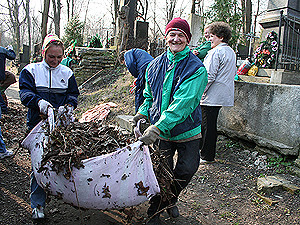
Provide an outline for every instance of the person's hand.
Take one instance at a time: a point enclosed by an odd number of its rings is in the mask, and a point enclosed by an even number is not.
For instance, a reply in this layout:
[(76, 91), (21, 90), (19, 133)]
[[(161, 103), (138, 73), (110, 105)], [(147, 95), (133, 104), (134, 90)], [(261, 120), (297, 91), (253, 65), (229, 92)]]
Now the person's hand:
[(73, 116), (74, 107), (72, 105), (66, 104), (68, 105), (65, 105), (67, 111), (66, 114), (70, 116)]
[(67, 126), (68, 125), (72, 122), (74, 122), (74, 117), (73, 115), (74, 107), (70, 105), (66, 104), (67, 105), (61, 106), (58, 109), (57, 120), (58, 120), (57, 124), (58, 126), (62, 124), (63, 126)]
[(148, 127), (145, 131), (142, 137), (139, 138), (139, 140), (143, 142), (146, 145), (150, 145), (154, 143), (159, 136), (160, 135), (160, 131), (156, 126), (152, 125)]
[(65, 106), (60, 106), (58, 109), (57, 116), (58, 118), (62, 116), (63, 114), (67, 112), (67, 110)]
[(146, 116), (143, 115), (139, 113), (137, 113), (131, 120), (130, 122), (134, 127), (137, 126), (137, 122), (141, 119), (146, 119)]
[(193, 50), (193, 54), (196, 55), (200, 54), (199, 53), (197, 50)]
[(41, 113), (45, 115), (48, 115), (48, 110), (49, 106), (51, 108), (53, 108), (53, 107), (49, 102), (44, 100), (45, 99), (41, 99), (40, 101), (39, 99), (38, 106), (39, 108)]

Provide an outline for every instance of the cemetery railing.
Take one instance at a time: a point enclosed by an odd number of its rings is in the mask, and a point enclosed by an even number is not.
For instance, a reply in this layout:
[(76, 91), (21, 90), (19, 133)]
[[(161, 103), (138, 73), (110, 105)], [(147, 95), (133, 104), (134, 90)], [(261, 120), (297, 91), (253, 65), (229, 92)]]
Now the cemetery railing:
[(276, 57), (275, 70), (279, 69), (283, 69), (291, 71), (300, 71), (300, 21), (296, 17), (288, 16), (283, 15), (283, 11), (281, 11), (280, 16), (279, 26), (278, 41), (278, 48)]

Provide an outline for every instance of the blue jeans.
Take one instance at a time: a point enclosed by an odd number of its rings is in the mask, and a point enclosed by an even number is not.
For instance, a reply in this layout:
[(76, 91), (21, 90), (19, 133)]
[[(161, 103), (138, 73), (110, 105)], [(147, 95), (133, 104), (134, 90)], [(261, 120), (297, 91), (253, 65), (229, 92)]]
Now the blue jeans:
[(34, 172), (32, 172), (31, 175), (31, 195), (30, 193), (31, 208), (35, 208), (39, 206), (45, 207), (46, 194), (43, 188), (39, 186), (34, 175)]
[[(5, 153), (6, 151), (6, 146), (4, 142), (1, 130), (1, 126), (0, 128), (0, 153)], [(0, 108), (0, 120), (1, 118), (1, 113), (2, 115), (1, 106)]]

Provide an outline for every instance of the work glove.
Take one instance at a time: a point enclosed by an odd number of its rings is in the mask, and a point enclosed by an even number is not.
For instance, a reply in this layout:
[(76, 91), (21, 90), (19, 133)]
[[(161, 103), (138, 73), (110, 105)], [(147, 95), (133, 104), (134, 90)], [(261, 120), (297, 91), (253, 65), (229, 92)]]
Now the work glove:
[(143, 115), (139, 113), (137, 113), (131, 120), (130, 122), (134, 127), (137, 126), (137, 122), (141, 119), (146, 119), (146, 116)]
[(150, 145), (154, 143), (159, 136), (160, 135), (160, 131), (156, 126), (152, 125), (148, 127), (143, 134), (143, 136), (138, 139), (143, 142), (146, 145)]
[(72, 116), (73, 118), (73, 115), (74, 107), (71, 105), (68, 104), (66, 105), (65, 106), (67, 110), (66, 114), (70, 116), (71, 117)]
[(57, 117), (61, 117), (60, 116), (67, 112), (67, 110), (65, 106), (61, 106), (58, 108)]
[(48, 115), (48, 109), (49, 107), (52, 108), (54, 107), (48, 102), (43, 99), (41, 99), (40, 101), (39, 99), (38, 106), (39, 108), (41, 113), (45, 115)]
[(52, 107), (48, 107), (47, 113), (49, 126), (50, 133), (54, 130), (55, 126), (54, 112)]
[(73, 113), (74, 107), (70, 105), (66, 104), (67, 105), (61, 106), (58, 109), (57, 120), (57, 124), (59, 127), (62, 123), (63, 126), (67, 126), (72, 122), (74, 122), (74, 118)]

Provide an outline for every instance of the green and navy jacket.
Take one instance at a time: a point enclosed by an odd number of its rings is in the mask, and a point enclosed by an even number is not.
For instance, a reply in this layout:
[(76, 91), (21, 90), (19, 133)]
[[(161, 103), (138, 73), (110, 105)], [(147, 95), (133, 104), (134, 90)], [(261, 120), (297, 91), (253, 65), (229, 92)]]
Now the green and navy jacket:
[(207, 72), (204, 66), (197, 56), (191, 53), (191, 52), (188, 46), (184, 50), (173, 55), (169, 49), (164, 53), (150, 62), (146, 72), (146, 85), (144, 93), (145, 100), (138, 112), (148, 117), (151, 123), (155, 125), (161, 132), (160, 136), (165, 139), (172, 141), (178, 141), (187, 139), (199, 134), (201, 131), (201, 117), (200, 100), (207, 83)]

